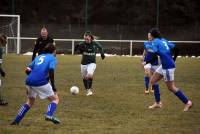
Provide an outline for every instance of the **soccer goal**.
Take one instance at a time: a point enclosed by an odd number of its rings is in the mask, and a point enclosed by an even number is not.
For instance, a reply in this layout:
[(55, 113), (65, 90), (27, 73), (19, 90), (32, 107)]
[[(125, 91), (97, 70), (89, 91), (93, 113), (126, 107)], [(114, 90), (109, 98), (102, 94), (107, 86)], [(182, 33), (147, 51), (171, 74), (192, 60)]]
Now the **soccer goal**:
[(20, 46), (21, 48), (20, 41), (20, 15), (12, 15), (0, 14), (0, 33), (5, 34), (8, 38), (8, 42), (6, 46), (6, 53), (15, 53), (20, 54), (20, 49), (21, 51)]

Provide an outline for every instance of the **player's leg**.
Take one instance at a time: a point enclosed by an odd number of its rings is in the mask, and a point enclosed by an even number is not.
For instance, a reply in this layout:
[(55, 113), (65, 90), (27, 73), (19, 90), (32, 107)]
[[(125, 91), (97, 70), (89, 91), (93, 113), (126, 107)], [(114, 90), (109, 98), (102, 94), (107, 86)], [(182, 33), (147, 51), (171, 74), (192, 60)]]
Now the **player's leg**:
[(55, 112), (57, 108), (57, 106), (59, 102), (59, 98), (57, 93), (54, 93), (52, 88), (50, 84), (49, 83), (43, 86), (37, 87), (37, 92), (38, 96), (42, 99), (44, 99), (48, 98), (48, 99), (50, 102), (49, 106), (48, 104), (47, 112), (45, 116), (45, 120), (50, 121), (51, 121), (55, 124), (59, 124), (60, 123), (59, 119), (58, 119), (52, 115), (55, 113)]
[(175, 69), (165, 69), (167, 70), (163, 70), (164, 78), (166, 84), (169, 90), (175, 94), (179, 99), (180, 100), (185, 104), (185, 106), (183, 110), (184, 111), (188, 111), (192, 106), (192, 101), (189, 100), (183, 92), (183, 91), (175, 86), (174, 77), (174, 73)]
[(4, 106), (8, 105), (8, 102), (3, 98), (2, 91), (2, 86), (1, 75), (0, 78), (0, 105)]
[(87, 65), (81, 65), (81, 74), (83, 79), (83, 83), (86, 90), (88, 89), (88, 85), (86, 76), (87, 74)]
[[(157, 70), (158, 67), (160, 67), (156, 65), (154, 66), (153, 64), (150, 70), (150, 78), (152, 77), (154, 73)], [(150, 91), (151, 93), (154, 93), (154, 88), (153, 88), (153, 85), (150, 85), (151, 88), (150, 88)], [(158, 85), (158, 86), (160, 86)], [(158, 88), (159, 88), (159, 87)]]
[(50, 121), (51, 121), (55, 124), (59, 124), (60, 122), (60, 120), (54, 116), (54, 114), (57, 108), (57, 106), (59, 102), (59, 98), (57, 94), (58, 93), (54, 94), (53, 96), (48, 97), (48, 99), (50, 102), (49, 106), (48, 104), (47, 112), (45, 116), (45, 120)]
[(15, 119), (14, 120), (11, 124), (11, 125), (15, 125), (19, 124), (21, 120), (22, 120), (25, 115), (33, 105), (35, 101), (35, 99), (37, 95), (37, 92), (36, 94), (33, 90), (32, 91), (30, 86), (25, 86), (27, 87), (27, 91), (28, 99), (26, 103), (21, 106), (21, 108), (20, 108), (18, 113)]
[(87, 70), (87, 75), (86, 76), (88, 88), (87, 86), (87, 94), (86, 95), (88, 96), (93, 94), (92, 91), (92, 90), (93, 76), (96, 68), (96, 64), (94, 63), (92, 63), (88, 65)]
[(149, 106), (149, 109), (160, 108), (162, 107), (162, 105), (160, 97), (160, 91), (159, 86), (157, 82), (161, 80), (163, 78), (162, 71), (162, 66), (160, 66), (154, 73), (151, 78), (150, 82), (154, 90), (154, 94), (155, 102), (153, 105)]
[(145, 90), (145, 94), (149, 94), (149, 85), (150, 77), (151, 73), (150, 75), (151, 71), (150, 68), (151, 70), (151, 64), (146, 64), (144, 67), (144, 74), (145, 72), (144, 80)]

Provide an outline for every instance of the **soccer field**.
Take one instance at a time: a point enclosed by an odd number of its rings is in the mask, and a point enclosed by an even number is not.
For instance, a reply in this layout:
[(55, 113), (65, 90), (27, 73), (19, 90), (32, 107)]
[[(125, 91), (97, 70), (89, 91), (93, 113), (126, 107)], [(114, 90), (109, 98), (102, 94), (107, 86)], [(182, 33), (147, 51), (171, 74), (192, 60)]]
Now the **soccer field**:
[[(143, 78), (143, 70), (140, 65), (140, 58), (128, 57), (108, 57), (103, 61), (99, 58), (97, 58), (97, 67), (94, 80), (93, 87), (95, 91), (93, 96), (86, 97), (80, 73), (80, 56), (57, 56), (58, 62), (57, 68), (55, 76), (58, 91), (60, 98), (60, 103), (57, 108), (56, 115), (61, 121), (61, 125), (55, 125), (44, 120), (44, 113), (46, 112), (48, 101), (37, 99), (35, 105), (27, 114), (19, 126), (11, 126), (9, 125), (17, 113), (19, 108), (26, 100), (26, 92), (24, 82), (26, 76), (24, 72), (25, 67), (31, 60), (31, 56), (26, 56), (10, 54), (11, 55), (5, 55), (3, 66), (7, 73), (5, 79), (3, 79), (3, 91), (5, 98), (9, 101), (9, 106), (0, 106), (0, 134), (173, 134), (200, 134), (200, 89), (198, 84), (200, 83), (200, 59), (194, 58), (178, 58), (175, 78), (177, 87), (180, 87), (194, 103), (194, 107), (188, 112), (182, 112), (184, 105), (170, 92), (169, 92), (161, 80), (161, 99), (163, 103), (163, 108), (159, 109), (149, 110), (148, 106), (152, 104), (154, 100), (152, 94), (146, 95), (144, 93)], [(76, 96), (71, 95), (69, 90), (72, 85), (77, 85), (80, 89), (80, 93)]]

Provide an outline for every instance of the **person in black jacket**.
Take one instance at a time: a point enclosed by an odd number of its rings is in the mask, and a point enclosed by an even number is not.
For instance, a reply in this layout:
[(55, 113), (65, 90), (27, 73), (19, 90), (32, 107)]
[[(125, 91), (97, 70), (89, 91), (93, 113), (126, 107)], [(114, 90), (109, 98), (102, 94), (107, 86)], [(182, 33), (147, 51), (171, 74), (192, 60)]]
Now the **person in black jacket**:
[(48, 36), (48, 32), (47, 28), (43, 27), (41, 30), (41, 37), (38, 38), (35, 42), (35, 44), (32, 57), (32, 62), (35, 58), (37, 53), (39, 55), (43, 53), (44, 53), (43, 50), (48, 43), (52, 43), (55, 44), (53, 38), (52, 38)]
[(8, 102), (3, 98), (2, 93), (2, 84), (1, 77), (5, 77), (6, 73), (4, 71), (2, 67), (3, 59), (3, 47), (5, 47), (7, 43), (7, 37), (5, 35), (1, 34), (0, 35), (0, 105), (3, 105), (4, 106), (8, 104)]

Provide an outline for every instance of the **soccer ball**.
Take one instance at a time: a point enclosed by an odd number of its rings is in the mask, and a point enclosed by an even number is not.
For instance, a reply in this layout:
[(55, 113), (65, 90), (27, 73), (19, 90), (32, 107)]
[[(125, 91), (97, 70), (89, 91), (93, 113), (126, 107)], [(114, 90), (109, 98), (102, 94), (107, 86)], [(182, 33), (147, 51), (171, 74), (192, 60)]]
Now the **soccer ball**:
[(79, 88), (76, 86), (72, 86), (70, 89), (71, 94), (73, 95), (77, 95), (79, 92)]

